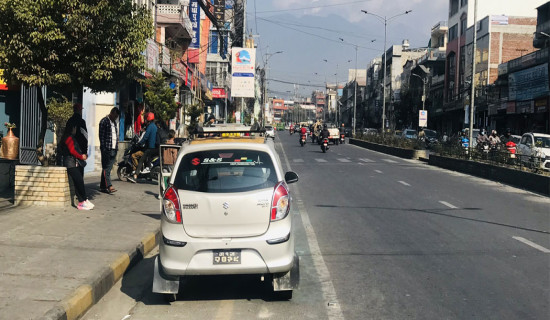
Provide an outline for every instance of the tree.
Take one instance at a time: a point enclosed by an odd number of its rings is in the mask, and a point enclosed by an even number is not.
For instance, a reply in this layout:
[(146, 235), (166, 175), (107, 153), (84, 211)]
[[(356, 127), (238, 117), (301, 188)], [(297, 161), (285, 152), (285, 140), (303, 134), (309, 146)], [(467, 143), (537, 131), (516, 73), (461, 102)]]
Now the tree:
[(196, 128), (199, 123), (199, 118), (203, 112), (204, 107), (197, 103), (195, 104), (187, 105), (186, 108), (186, 112), (187, 114), (190, 118), (190, 124), (187, 128), (187, 130), (190, 135), (195, 133)]
[[(134, 78), (144, 67), (144, 58), (142, 54), (146, 47), (146, 41), (152, 34), (153, 24), (150, 14), (145, 7), (135, 5), (132, 0), (40, 0), (2, 0), (0, 4), (0, 69), (5, 69), (4, 76), (10, 84), (22, 83), (28, 86), (66, 86), (78, 91), (84, 86), (89, 87), (93, 92), (114, 91), (127, 81)], [(42, 162), (41, 151), (47, 126), (48, 113), (41, 90), (37, 90), (42, 119), (37, 152)]]
[(144, 96), (145, 103), (156, 116), (159, 119), (165, 122), (175, 117), (178, 106), (175, 100), (175, 90), (170, 88), (166, 83), (166, 79), (161, 72), (155, 72), (151, 71), (154, 77), (145, 79), (142, 82), (146, 89)]

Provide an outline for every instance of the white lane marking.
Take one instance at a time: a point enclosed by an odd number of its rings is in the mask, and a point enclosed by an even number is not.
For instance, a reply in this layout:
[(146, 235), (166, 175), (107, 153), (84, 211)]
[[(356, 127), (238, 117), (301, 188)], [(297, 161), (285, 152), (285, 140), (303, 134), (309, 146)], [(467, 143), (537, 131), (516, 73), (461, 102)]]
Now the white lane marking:
[(298, 163), (299, 161), (300, 163), (303, 162), (305, 161), (303, 159), (293, 159), (293, 161)]
[(366, 158), (361, 158), (358, 160), (365, 162), (375, 162), (373, 160)]
[(323, 159), (315, 159), (316, 162), (327, 162), (327, 160)]
[(535, 243), (528, 240), (522, 237), (513, 236), (513, 239), (517, 240), (534, 248), (545, 253), (550, 253), (550, 249), (548, 249)]
[(440, 201), (438, 202), (452, 209), (457, 209), (459, 208), (445, 201)]
[(336, 159), (341, 162), (347, 163), (351, 162), (349, 159), (341, 158)]
[(400, 183), (406, 186), (411, 186), (411, 185), (404, 181), (397, 181)]
[(384, 161), (390, 163), (397, 163), (399, 162), (389, 159), (381, 159)]
[(380, 174), (384, 173), (383, 172), (379, 170), (373, 170), (376, 172)]
[[(313, 262), (318, 275), (318, 280), (321, 285), (324, 300), (327, 304), (326, 309), (329, 320), (339, 320), (344, 318), (334, 287), (330, 273), (323, 258), (313, 226), (311, 224), (308, 213), (303, 202), (298, 202), (298, 208), (301, 213), (302, 222), (305, 230)], [(280, 141), (279, 142), (288, 170), (291, 170), (289, 161), (285, 151)], [(299, 199), (300, 195), (298, 187), (294, 192), (296, 193)]]

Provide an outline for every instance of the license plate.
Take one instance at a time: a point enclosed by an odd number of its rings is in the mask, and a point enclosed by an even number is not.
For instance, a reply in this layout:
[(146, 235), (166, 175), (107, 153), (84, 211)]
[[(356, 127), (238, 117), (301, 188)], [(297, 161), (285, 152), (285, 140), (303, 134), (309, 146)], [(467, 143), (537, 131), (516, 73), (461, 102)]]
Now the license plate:
[(239, 250), (214, 250), (213, 253), (213, 265), (228, 264), (241, 264), (241, 251)]

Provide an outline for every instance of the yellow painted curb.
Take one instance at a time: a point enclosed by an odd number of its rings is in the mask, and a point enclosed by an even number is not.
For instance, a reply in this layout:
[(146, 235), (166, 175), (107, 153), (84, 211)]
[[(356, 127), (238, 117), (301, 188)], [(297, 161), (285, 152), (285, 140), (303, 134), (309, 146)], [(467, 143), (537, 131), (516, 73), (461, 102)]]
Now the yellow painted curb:
[(81, 316), (87, 310), (93, 305), (92, 289), (90, 285), (82, 285), (75, 291), (74, 295), (62, 303), (64, 309), (66, 314), (67, 320), (74, 320)]
[(122, 276), (127, 269), (130, 263), (130, 259), (128, 254), (122, 254), (115, 262), (110, 265), (110, 269), (111, 268), (113, 273), (114, 283), (116, 283)]
[(142, 241), (143, 246), (144, 254), (145, 255), (155, 248), (156, 244), (156, 235), (155, 233), (151, 233), (147, 235)]

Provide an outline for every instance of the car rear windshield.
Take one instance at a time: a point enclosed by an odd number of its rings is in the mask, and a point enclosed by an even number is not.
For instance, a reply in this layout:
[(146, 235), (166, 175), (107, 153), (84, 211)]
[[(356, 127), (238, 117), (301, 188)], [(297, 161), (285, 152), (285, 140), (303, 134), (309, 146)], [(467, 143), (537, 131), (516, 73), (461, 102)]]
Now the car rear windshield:
[(197, 152), (187, 154), (183, 157), (177, 170), (174, 185), (177, 189), (209, 193), (221, 193), (242, 192), (274, 187), (277, 182), (277, 175), (271, 158), (269, 154), (261, 151), (247, 150), (232, 150), (213, 150)]

